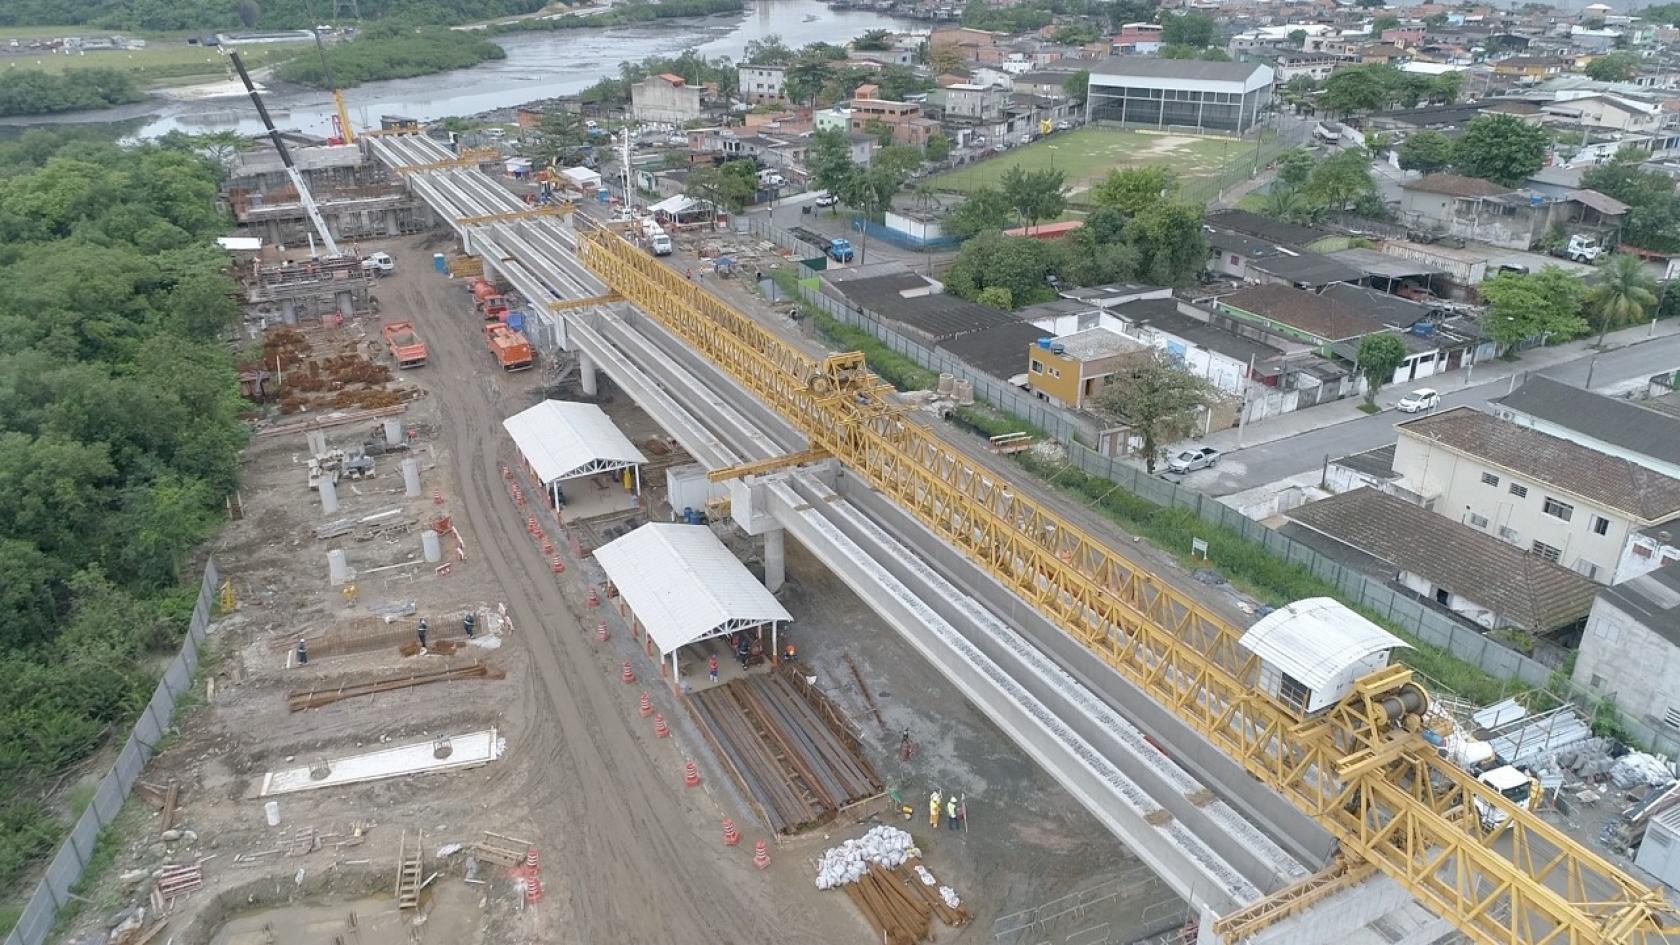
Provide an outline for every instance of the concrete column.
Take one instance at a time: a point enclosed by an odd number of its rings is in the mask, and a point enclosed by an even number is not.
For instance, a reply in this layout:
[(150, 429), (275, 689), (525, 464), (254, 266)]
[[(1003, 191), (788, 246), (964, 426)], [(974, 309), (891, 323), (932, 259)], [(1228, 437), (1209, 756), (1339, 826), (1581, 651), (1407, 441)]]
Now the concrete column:
[(330, 515), (336, 513), (339, 508), (335, 485), (330, 475), (325, 475), (319, 480), (318, 489), (320, 496), (323, 514)]
[(592, 358), (584, 352), (578, 351), (578, 364), (581, 389), (586, 396), (596, 396), (598, 391), (598, 384), (595, 364)]
[(438, 563), (442, 557), (440, 541), (438, 534), (432, 527), (422, 528), (421, 537), (424, 560), (428, 563)]
[(282, 324), (291, 325), (295, 325), (297, 321), (297, 308), (295, 300), (291, 299), (281, 299), (279, 304)]
[(780, 589), (785, 581), (785, 555), (784, 532), (780, 527), (764, 532), (764, 557), (765, 577), (764, 582), (767, 590), (774, 592)]
[(354, 315), (354, 298), (352, 292), (345, 290), (337, 293), (335, 297), (337, 308), (340, 314), (348, 318)]
[(403, 438), (402, 425), (399, 418), (391, 417), (383, 420), (383, 430), (387, 445), (395, 446), (401, 443)]
[(494, 283), (498, 281), (495, 268), (491, 260), (486, 256), (481, 256), (483, 267), (483, 278), (489, 282)]
[(341, 586), (350, 582), (354, 578), (355, 572), (348, 564), (345, 552), (339, 548), (328, 551), (329, 579), (332, 586)]
[(270, 245), (277, 245), (281, 243), (281, 231), (278, 221), (271, 219), (266, 222), (266, 232), (267, 240)]
[(309, 448), (312, 456), (321, 456), (327, 452), (327, 445), (324, 432), (319, 430), (309, 431), (307, 435)]
[(400, 225), (398, 212), (394, 209), (389, 209), (384, 212), (386, 236), (395, 236), (399, 234), (400, 230)]
[(403, 460), (401, 465), (404, 484), (404, 495), (408, 498), (418, 497), (422, 494), (420, 478), (417, 458), (410, 457)]

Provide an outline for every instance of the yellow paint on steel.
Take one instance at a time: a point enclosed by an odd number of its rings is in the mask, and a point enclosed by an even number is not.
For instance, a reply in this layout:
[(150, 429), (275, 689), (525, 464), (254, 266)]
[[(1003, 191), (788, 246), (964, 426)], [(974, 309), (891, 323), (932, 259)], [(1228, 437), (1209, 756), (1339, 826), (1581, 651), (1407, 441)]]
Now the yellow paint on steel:
[(349, 113), (343, 93), (335, 88), (333, 92), (337, 113), (341, 126), (340, 130), (345, 144), (355, 144), (356, 135), (352, 127)]
[[(1328, 713), (1308, 718), (1261, 692), (1258, 658), (1238, 644), (1240, 631), (1176, 588), (1037, 501), (906, 416), (857, 352), (813, 360), (750, 318), (605, 229), (586, 233), (580, 247), (584, 262), (605, 282), (729, 374), (873, 488), (883, 492), (1094, 652), (1340, 839), (1344, 856), (1376, 867), (1481, 945), (1655, 945), (1680, 928), (1680, 918), (1662, 896), (1445, 760), (1419, 735), (1415, 714), (1391, 722), (1389, 710), (1397, 695), (1421, 696), (1407, 668), (1396, 666), (1361, 680), (1354, 693)], [(1477, 813), (1478, 802), (1505, 813), (1503, 822), (1489, 827)]]
[(816, 448), (708, 472), (708, 479), (712, 482), (720, 482), (751, 475), (755, 475), (829, 458), (830, 454), (825, 450)]
[(551, 311), (565, 311), (596, 306), (623, 300), (623, 296), (615, 291), (603, 295), (550, 302), (548, 306)]
[(1300, 913), (1333, 894), (1367, 880), (1377, 874), (1376, 868), (1367, 863), (1353, 863), (1342, 857), (1337, 857), (1328, 868), (1280, 890), (1242, 909), (1222, 917), (1214, 925), (1214, 930), (1225, 943), (1240, 943), (1262, 930), (1290, 916)]
[(573, 211), (573, 204), (567, 203), (505, 212), (457, 218), (455, 222), (460, 225), (474, 225), (567, 214)]
[(392, 165), (391, 169), (401, 174), (407, 174), (474, 166), (479, 164), (497, 161), (500, 157), (500, 152), (493, 148), (480, 148), (463, 151), (455, 157), (447, 160), (422, 164)]

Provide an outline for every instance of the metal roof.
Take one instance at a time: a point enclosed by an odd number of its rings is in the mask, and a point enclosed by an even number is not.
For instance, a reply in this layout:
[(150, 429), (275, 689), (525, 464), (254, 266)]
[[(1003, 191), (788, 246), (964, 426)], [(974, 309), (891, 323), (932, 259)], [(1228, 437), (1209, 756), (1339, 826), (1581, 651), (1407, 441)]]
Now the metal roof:
[(1410, 647), (1404, 641), (1331, 598), (1321, 597), (1304, 599), (1274, 611), (1251, 626), (1239, 641), (1248, 650), (1316, 692), (1329, 685), (1347, 667), (1376, 652)]
[(1446, 275), (1446, 271), (1436, 267), (1369, 249), (1355, 247), (1328, 253), (1330, 257), (1360, 269), (1364, 274), (1392, 279), (1399, 279), (1411, 277)]
[(545, 485), (561, 480), (647, 463), (647, 459), (598, 406), (592, 404), (552, 400), (547, 400), (504, 420), (503, 425), (539, 480)]
[(1120, 76), (1157, 79), (1173, 79), (1247, 83), (1259, 72), (1272, 73), (1271, 67), (1256, 63), (1220, 62), (1196, 60), (1175, 60), (1138, 56), (1108, 57), (1088, 64), (1092, 76)]
[(595, 557), (662, 654), (670, 654), (682, 646), (772, 622), (791, 622), (791, 615), (706, 526), (651, 522), (595, 550)]
[(1547, 421), (1581, 434), (1588, 438), (1671, 464), (1680, 465), (1680, 418), (1644, 407), (1635, 402), (1601, 395), (1557, 381), (1540, 374), (1533, 374), (1513, 392), (1495, 400), (1502, 414), (1508, 411), (1519, 424), (1525, 416)]

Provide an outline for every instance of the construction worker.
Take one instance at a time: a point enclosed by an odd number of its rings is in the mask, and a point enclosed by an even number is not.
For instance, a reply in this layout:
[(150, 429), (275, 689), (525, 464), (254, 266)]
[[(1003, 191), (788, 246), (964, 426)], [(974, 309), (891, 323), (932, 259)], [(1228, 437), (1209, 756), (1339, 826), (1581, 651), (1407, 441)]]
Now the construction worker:
[(957, 830), (959, 826), (958, 809), (958, 801), (956, 795), (951, 795), (947, 801), (947, 806), (948, 828), (951, 830)]
[(929, 802), (930, 829), (937, 829), (939, 823), (939, 819), (941, 808), (941, 793), (936, 789), (930, 793)]
[(797, 651), (795, 645), (791, 642), (785, 647), (784, 656), (784, 660), (790, 662), (797, 660)]
[(715, 683), (719, 682), (719, 662), (716, 654), (709, 655), (708, 666), (709, 678), (710, 682)]
[(417, 628), (417, 637), (421, 650), (425, 650), (427, 644), (428, 624), (426, 618), (421, 618)]
[(471, 640), (474, 636), (476, 621), (476, 615), (472, 613), (468, 613), (463, 620), (463, 627), (466, 636)]
[(297, 659), (297, 664), (300, 666), (307, 665), (308, 661), (308, 652), (306, 640), (300, 639), (296, 649)]

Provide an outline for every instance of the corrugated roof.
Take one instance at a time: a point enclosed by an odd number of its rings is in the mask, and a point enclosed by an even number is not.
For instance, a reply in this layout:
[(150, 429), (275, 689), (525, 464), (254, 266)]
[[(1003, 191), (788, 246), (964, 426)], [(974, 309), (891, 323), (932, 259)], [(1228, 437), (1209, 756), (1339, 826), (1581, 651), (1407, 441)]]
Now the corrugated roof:
[(1472, 197), (1497, 196), (1512, 193), (1515, 189), (1496, 184), (1488, 180), (1447, 173), (1438, 173), (1425, 176), (1415, 181), (1401, 183), (1403, 189), (1456, 197)]
[(646, 458), (595, 404), (547, 400), (502, 421), (504, 427), (543, 484), (578, 476), (647, 462)]
[(1503, 410), (1552, 423), (1580, 433), (1589, 438), (1672, 464), (1680, 464), (1680, 417), (1649, 409), (1627, 400), (1603, 396), (1534, 373), (1520, 388), (1494, 401)]
[(1220, 62), (1196, 60), (1175, 60), (1136, 56), (1102, 58), (1092, 62), (1088, 66), (1092, 75), (1133, 76), (1163, 79), (1178, 79), (1245, 83), (1259, 70), (1271, 71), (1269, 67), (1254, 63)]
[(1006, 380), (1027, 370), (1028, 350), (1038, 338), (1046, 336), (1045, 331), (1025, 322), (1012, 322), (959, 336), (939, 343), (938, 347), (977, 369), (1002, 380)]
[(1680, 480), (1657, 473), (1633, 462), (1466, 407), (1457, 407), (1395, 425), (1402, 435), (1410, 435), (1465, 454), (1642, 519), (1654, 522), (1680, 514)]
[(773, 622), (790, 622), (792, 616), (707, 527), (668, 523), (649, 523), (595, 550), (595, 558), (663, 655), (681, 647), (741, 629)]
[(1211, 225), (1263, 239), (1292, 246), (1303, 246), (1334, 234), (1321, 230), (1289, 223), (1239, 209), (1216, 210), (1208, 215), (1207, 222)]
[(1369, 487), (1364, 487), (1304, 505), (1286, 513), (1290, 519), (1388, 563), (1399, 571), (1413, 574), (1496, 613), (1499, 623), (1541, 634), (1585, 618), (1600, 586), (1578, 574), (1485, 533)]
[(1242, 646), (1302, 683), (1318, 693), (1347, 667), (1374, 653), (1409, 647), (1404, 641), (1331, 598), (1320, 597), (1304, 599), (1274, 611), (1251, 626), (1239, 639)]
[(1287, 286), (1272, 284), (1253, 286), (1218, 300), (1220, 304), (1251, 313), (1294, 328), (1319, 338), (1333, 341), (1359, 337), (1383, 330), (1386, 326), (1357, 307), (1339, 301), (1333, 296), (1320, 295)]
[(883, 318), (911, 328), (937, 342), (984, 329), (1017, 321), (1011, 314), (943, 293), (905, 298), (901, 292), (929, 284), (918, 276), (913, 277), (916, 285), (911, 285), (911, 274), (902, 274), (833, 284), (833, 288), (855, 304)]

